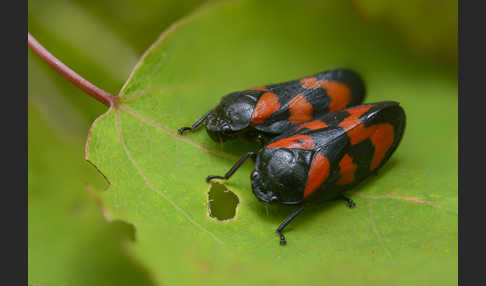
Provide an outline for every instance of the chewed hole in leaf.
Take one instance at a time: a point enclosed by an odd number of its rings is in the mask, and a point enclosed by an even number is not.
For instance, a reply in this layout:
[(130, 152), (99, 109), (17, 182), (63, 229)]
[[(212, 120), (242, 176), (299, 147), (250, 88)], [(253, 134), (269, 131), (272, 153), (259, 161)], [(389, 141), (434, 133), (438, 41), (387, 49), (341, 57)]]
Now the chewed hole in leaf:
[(112, 232), (113, 230), (113, 233), (123, 233), (125, 238), (129, 239), (128, 240), (133, 242), (136, 241), (136, 230), (134, 225), (130, 223), (120, 220), (114, 220), (109, 223), (109, 227)]
[(228, 189), (227, 189), (225, 185), (218, 183), (212, 183), (209, 190), (208, 195), (208, 208), (209, 216), (214, 219), (221, 221), (229, 220), (234, 218), (236, 214), (236, 210), (239, 203), (239, 199), (238, 196)]

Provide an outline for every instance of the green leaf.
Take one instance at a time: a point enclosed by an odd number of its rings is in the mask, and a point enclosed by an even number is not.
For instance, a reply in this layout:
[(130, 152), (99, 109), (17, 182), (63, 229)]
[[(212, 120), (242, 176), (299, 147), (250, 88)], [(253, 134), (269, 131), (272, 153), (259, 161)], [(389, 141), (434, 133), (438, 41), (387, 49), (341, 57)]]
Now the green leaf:
[(78, 145), (79, 141), (73, 140), (48, 125), (44, 115), (35, 106), (29, 105), (29, 138), (28, 151), (29, 155), (28, 172), (28, 284), (34, 286), (43, 285), (153, 285), (152, 279), (144, 268), (133, 259), (127, 246), (135, 238), (133, 226), (118, 221), (109, 223), (103, 218), (95, 190), (107, 187), (102, 177), (86, 162), (82, 161), (82, 146)]
[[(141, 60), (122, 89), (120, 102), (93, 123), (88, 140), (87, 156), (107, 177), (112, 186), (101, 196), (109, 217), (131, 223), (136, 228), (137, 240), (132, 246), (136, 257), (147, 265), (159, 284), (170, 285), (179, 284), (246, 285), (250, 284), (309, 285), (326, 282), (332, 285), (389, 285), (430, 284), (457, 285), (457, 87), (456, 76), (410, 56), (390, 28), (364, 22), (348, 1), (327, 1), (291, 1), (238, 1), (211, 3), (169, 28)], [(209, 174), (224, 174), (241, 154), (258, 147), (246, 142), (213, 143), (203, 130), (181, 137), (175, 133), (179, 127), (189, 125), (217, 103), (220, 97), (232, 91), (289, 80), (338, 67), (353, 68), (363, 75), (368, 87), (366, 102), (389, 100), (399, 101), (407, 113), (407, 127), (401, 145), (377, 177), (370, 178), (348, 194), (358, 203), (352, 211), (340, 200), (310, 207), (286, 229), (288, 246), (279, 246), (275, 227), (296, 208), (272, 205), (268, 213), (252, 194), (249, 177), (252, 167), (249, 161), (225, 184), (239, 199), (235, 218), (224, 222), (217, 221), (208, 213), (208, 190), (212, 188), (203, 179)]]

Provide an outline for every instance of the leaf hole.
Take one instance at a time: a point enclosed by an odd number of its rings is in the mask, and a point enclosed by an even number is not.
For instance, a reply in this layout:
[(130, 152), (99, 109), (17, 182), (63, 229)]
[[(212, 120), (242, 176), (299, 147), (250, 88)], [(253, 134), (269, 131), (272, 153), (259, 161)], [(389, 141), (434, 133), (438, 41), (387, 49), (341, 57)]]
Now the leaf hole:
[(233, 219), (236, 215), (236, 210), (239, 203), (239, 199), (237, 195), (228, 189), (224, 184), (218, 183), (212, 183), (209, 190), (208, 195), (208, 211), (210, 217), (219, 221), (225, 221)]

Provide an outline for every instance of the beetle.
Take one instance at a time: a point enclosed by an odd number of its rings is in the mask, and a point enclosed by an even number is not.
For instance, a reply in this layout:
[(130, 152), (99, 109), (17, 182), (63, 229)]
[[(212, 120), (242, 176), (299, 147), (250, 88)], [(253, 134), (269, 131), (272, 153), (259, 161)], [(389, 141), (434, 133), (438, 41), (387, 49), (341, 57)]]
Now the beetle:
[(229, 93), (222, 98), (217, 106), (205, 114), (190, 127), (182, 127), (177, 131), (181, 135), (188, 130), (194, 131), (204, 122), (208, 134), (216, 143), (240, 137), (250, 140), (258, 139), (262, 144), (267, 140), (280, 134), (294, 126), (317, 117), (325, 113), (334, 111), (362, 103), (365, 96), (365, 88), (363, 80), (356, 72), (348, 69), (334, 69), (299, 79), (282, 83), (263, 86), (242, 91)]
[(352, 209), (355, 205), (354, 201), (346, 197), (342, 193), (376, 172), (383, 166), (398, 147), (405, 129), (406, 117), (403, 109), (398, 102), (387, 101), (360, 105), (329, 113), (295, 127), (276, 137), (256, 153), (250, 152), (246, 154), (223, 176), (209, 176), (205, 179), (208, 183), (211, 179), (229, 179), (238, 168), (249, 158), (253, 158), (255, 166), (251, 176), (251, 184), (253, 193), (263, 204), (276, 202), (286, 205), (300, 205), (298, 209), (280, 224), (276, 231), (280, 238), (280, 242), (283, 246), (287, 242), (282, 231), (304, 208), (307, 203), (337, 199), (344, 199)]

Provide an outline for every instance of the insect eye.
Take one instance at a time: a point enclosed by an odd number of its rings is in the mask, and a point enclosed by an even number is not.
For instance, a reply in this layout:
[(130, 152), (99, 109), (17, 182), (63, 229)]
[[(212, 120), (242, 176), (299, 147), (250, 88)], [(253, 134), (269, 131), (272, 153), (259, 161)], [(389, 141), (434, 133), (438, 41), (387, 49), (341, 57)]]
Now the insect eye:
[(255, 172), (252, 172), (251, 177), (252, 180), (257, 180), (260, 176), (258, 172), (257, 171), (253, 171)]
[(222, 132), (224, 133), (228, 133), (232, 130), (231, 129), (230, 127), (226, 125), (227, 126), (223, 126), (222, 128)]

